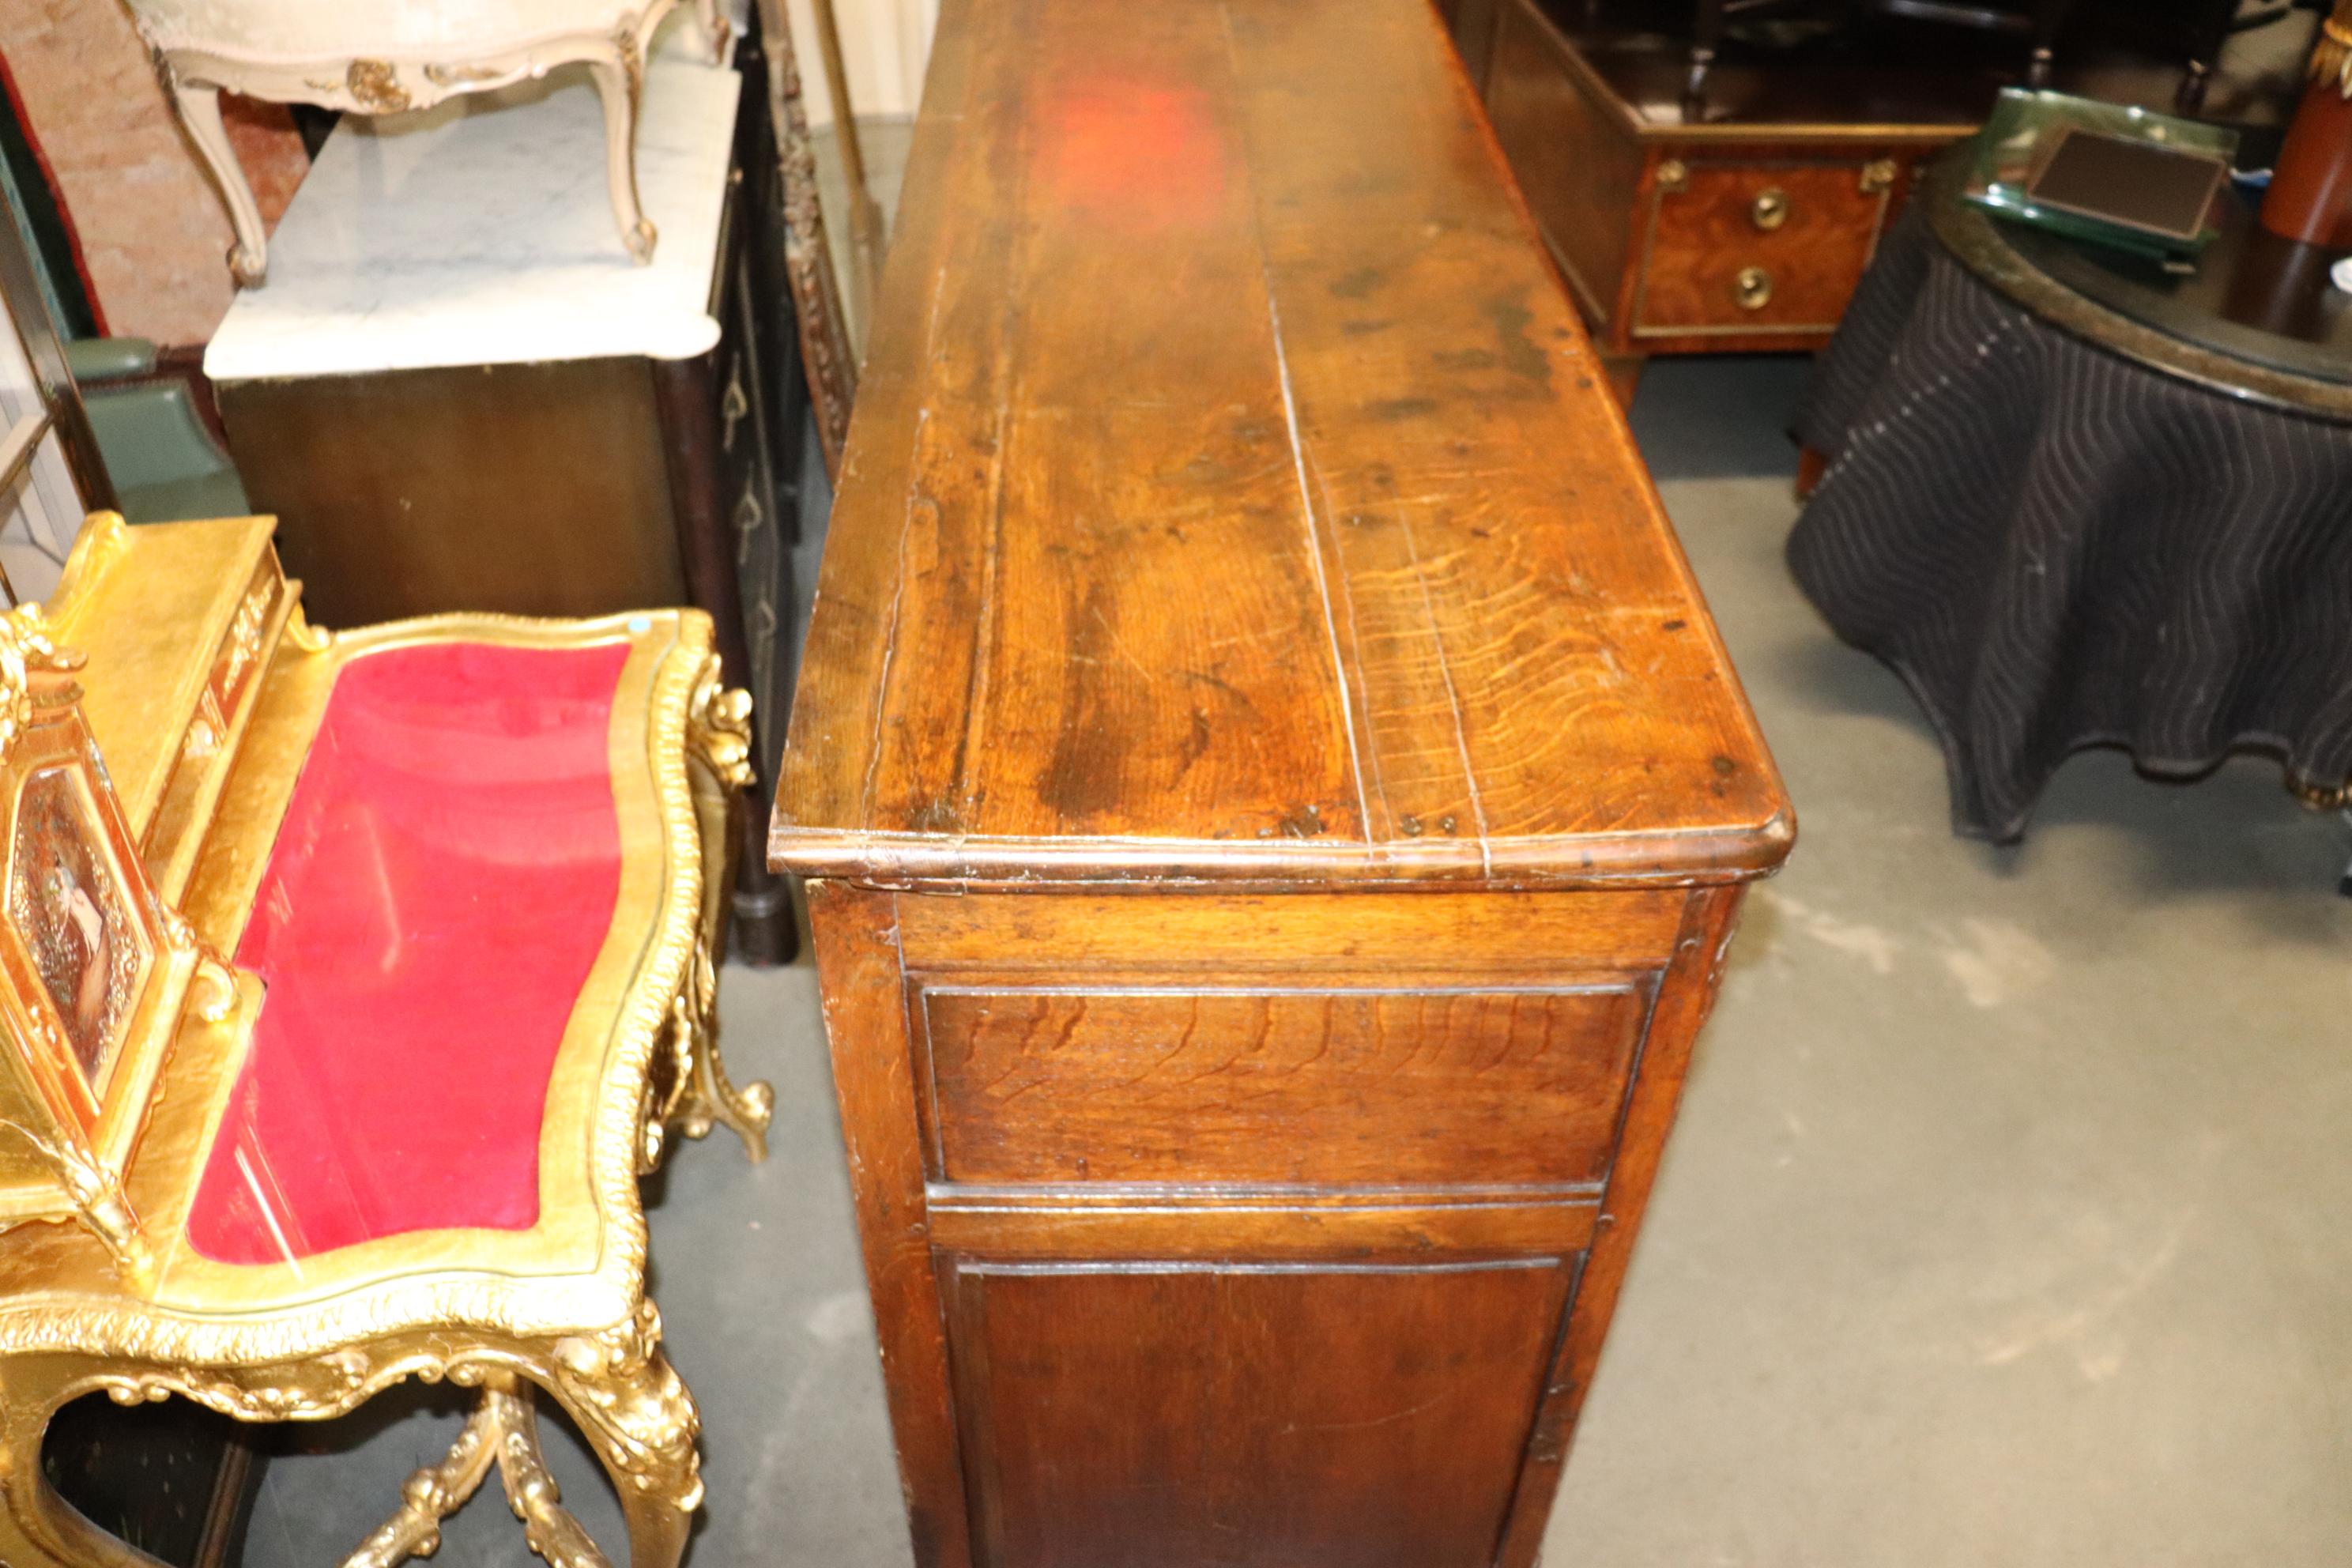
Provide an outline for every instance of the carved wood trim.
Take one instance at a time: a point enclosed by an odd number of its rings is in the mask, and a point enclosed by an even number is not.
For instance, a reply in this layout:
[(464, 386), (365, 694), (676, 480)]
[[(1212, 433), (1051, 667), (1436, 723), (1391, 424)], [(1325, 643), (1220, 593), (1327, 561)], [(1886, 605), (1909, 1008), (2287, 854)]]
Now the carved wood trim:
[(803, 106), (801, 82), (783, 0), (758, 0), (758, 13), (766, 56), (769, 108), (780, 166), (785, 230), (784, 258), (806, 380), (816, 417), (819, 438), (828, 478), (837, 478), (857, 380), (857, 362), (848, 334), (840, 286), (828, 242), (818, 187), (814, 144)]

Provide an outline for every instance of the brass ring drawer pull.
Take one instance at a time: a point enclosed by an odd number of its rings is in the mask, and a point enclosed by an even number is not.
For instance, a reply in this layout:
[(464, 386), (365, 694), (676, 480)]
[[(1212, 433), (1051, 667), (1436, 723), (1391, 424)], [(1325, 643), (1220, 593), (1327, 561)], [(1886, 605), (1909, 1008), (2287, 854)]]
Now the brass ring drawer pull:
[(1786, 224), (1790, 213), (1790, 203), (1787, 192), (1778, 187), (1771, 187), (1761, 192), (1755, 197), (1751, 210), (1751, 219), (1759, 231), (1772, 232)]
[(1770, 274), (1762, 268), (1751, 266), (1741, 268), (1735, 278), (1735, 296), (1739, 308), (1748, 310), (1758, 310), (1769, 304), (1773, 294), (1773, 280)]

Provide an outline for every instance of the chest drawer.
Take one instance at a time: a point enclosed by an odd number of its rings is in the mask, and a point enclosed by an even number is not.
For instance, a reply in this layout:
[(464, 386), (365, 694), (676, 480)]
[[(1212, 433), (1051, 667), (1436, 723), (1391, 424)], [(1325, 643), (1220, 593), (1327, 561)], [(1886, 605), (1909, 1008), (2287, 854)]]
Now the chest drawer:
[(1065, 984), (921, 983), (914, 1009), (928, 1081), (933, 1178), (957, 1184), (1376, 1186), (1582, 1186), (1605, 1176), (1651, 990), (1646, 975), (1545, 987), (1395, 983), (1376, 976), (1320, 977), (1181, 990), (1085, 981)]
[(1873, 254), (1901, 173), (1894, 160), (1880, 158), (1862, 162), (1705, 161), (1666, 157), (1656, 165), (1650, 189), (1631, 319), (1633, 336), (1759, 335), (1832, 331)]

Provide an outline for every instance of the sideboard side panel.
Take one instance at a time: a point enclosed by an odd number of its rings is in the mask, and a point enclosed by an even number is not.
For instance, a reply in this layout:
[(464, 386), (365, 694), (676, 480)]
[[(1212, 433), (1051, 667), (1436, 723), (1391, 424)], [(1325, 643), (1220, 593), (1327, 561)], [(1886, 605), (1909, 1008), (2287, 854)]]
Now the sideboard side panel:
[(1113, 1563), (1286, 1564), (1286, 1568), (1481, 1568), (1492, 1563), (1571, 1285), (1572, 1262), (1555, 1258), (1398, 1264), (945, 1263), (982, 1562), (1003, 1568), (1097, 1568)]
[(945, 1324), (931, 1261), (921, 1137), (898, 949), (895, 895), (814, 879), (805, 884), (811, 927), (866, 1274), (883, 1359), (887, 1401), (918, 1568), (971, 1568), (972, 1556), (949, 1376)]
[[(1449, 954), (1450, 987), (1483, 1008), (1497, 987), (1550, 977), (1520, 1008), (1612, 994), (1591, 967), (1591, 945), (1655, 966), (1620, 974), (1654, 999), (1633, 1056), (1590, 1064), (1594, 1081), (1625, 1082), (1603, 1184), (1544, 1184), (1496, 1153), (1495, 1135), (1452, 1135), (1451, 1163), (1408, 1164), (1402, 1185), (1363, 1184), (1375, 1166), (1331, 1160), (1359, 1147), (1345, 1112), (1369, 1093), (1342, 1075), (1322, 1089), (1339, 1105), (1290, 1104), (1255, 1135), (1317, 1156), (1300, 1171), (1171, 1166), (1179, 1143), (1149, 1168), (995, 1169), (976, 1185), (932, 1166), (941, 1108), (917, 1015), (941, 954), (987, 977), (976, 995), (1099, 1001), (1200, 1012), (1217, 1059), (1248, 1045), (1259, 999), (1360, 995), (1354, 1006), (1430, 984), (1429, 971), (1363, 972), (1360, 943), (1392, 914), (1417, 915), (1432, 931), (1486, 928), (1484, 894), (1356, 895), (1323, 908), (1306, 894), (1291, 914), (1327, 917), (1332, 950), (1356, 945), (1346, 969), (1314, 969), (1305, 930), (1282, 943), (1284, 973), (1206, 969), (1267, 930), (1264, 899), (893, 894), (819, 879), (809, 884), (814, 942), (894, 1428), (920, 1568), (1040, 1568), (1101, 1562), (1118, 1530), (1166, 1562), (1389, 1563), (1482, 1564), (1530, 1568), (1733, 926), (1738, 888), (1679, 891), (1680, 920), (1654, 944), (1624, 942), (1625, 922), (1599, 895), (1565, 894), (1558, 913), (1592, 916), (1590, 942), (1573, 941), (1572, 921), (1526, 922), (1559, 943), (1496, 943)], [(1064, 1079), (1123, 1106), (1118, 1121), (1171, 1140), (1199, 1120), (1183, 1095), (1105, 1089), (1071, 1017), (1047, 1012), (1034, 1028), (1040, 1053), (977, 1075), (1053, 1122)], [(1413, 1016), (1412, 1060), (1435, 1073), (1461, 1044), (1450, 1016)], [(1104, 1041), (1159, 1041), (1165, 1031), (1132, 1007), (1095, 1017)], [(1052, 905), (1083, 900), (1094, 919), (1076, 969)], [(1489, 1058), (1524, 1071), (1536, 1046), (1516, 1034)], [(1572, 1120), (1536, 1097), (1530, 1121), (1565, 1130)], [(1251, 1069), (1278, 1074), (1290, 1057), (1268, 1045)], [(1169, 905), (1198, 941), (1165, 943)], [(1221, 1556), (1205, 1530), (1244, 1531)], [(949, 1098), (982, 1092), (951, 1074)], [(1320, 1079), (1275, 1083), (1295, 1098)]]
[(1522, 1472), (1508, 1531), (1497, 1561), (1501, 1568), (1534, 1568), (1579, 1413), (1593, 1376), (1691, 1059), (1694, 1042), (1715, 1002), (1744, 889), (1736, 885), (1693, 889), (1674, 956), (1664, 974), (1631, 1095), (1617, 1158), (1604, 1194), (1595, 1237)]

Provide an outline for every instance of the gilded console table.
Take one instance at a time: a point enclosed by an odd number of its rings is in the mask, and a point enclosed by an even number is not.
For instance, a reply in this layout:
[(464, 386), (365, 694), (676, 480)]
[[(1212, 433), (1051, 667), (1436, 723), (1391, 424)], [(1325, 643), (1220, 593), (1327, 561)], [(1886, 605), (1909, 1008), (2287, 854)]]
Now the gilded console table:
[(1776, 772), (1576, 318), (1528, 222), (1433, 12), (1419, 0), (1252, 0), (1137, 7), (1107, 0), (947, 5), (834, 518), (770, 842), (773, 865), (807, 876), (824, 1006), (917, 1557), (928, 1568), (1092, 1568), (1125, 1563), (1426, 1567), (1532, 1562), (1745, 883), (1780, 864), (1794, 827)]
[(674, 1127), (696, 1136), (724, 1121), (761, 1152), (769, 1094), (730, 1087), (716, 1058), (713, 954), (748, 742), (742, 697), (721, 689), (707, 617), (677, 610), (565, 623), (461, 615), (333, 634), (308, 625), (258, 518), (129, 529), (107, 514), (87, 526), (48, 604), (0, 616), (0, 1561), (14, 1568), (152, 1563), (59, 1504), (41, 1471), (42, 1432), (62, 1404), (100, 1390), (127, 1404), (182, 1395), (247, 1422), (328, 1418), (411, 1376), (480, 1389), (482, 1405), (447, 1461), (411, 1480), (403, 1508), (350, 1561), (378, 1568), (434, 1549), (439, 1521), (498, 1468), (534, 1550), (566, 1568), (606, 1563), (565, 1511), (538, 1455), (530, 1399), (539, 1389), (573, 1417), (619, 1491), (637, 1568), (675, 1565), (699, 1498), (695, 1405), (666, 1359), (644, 1280), (646, 1227), (636, 1185)]

